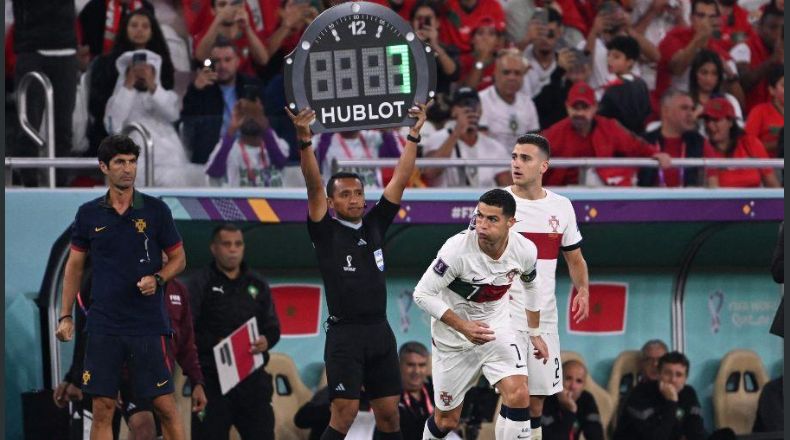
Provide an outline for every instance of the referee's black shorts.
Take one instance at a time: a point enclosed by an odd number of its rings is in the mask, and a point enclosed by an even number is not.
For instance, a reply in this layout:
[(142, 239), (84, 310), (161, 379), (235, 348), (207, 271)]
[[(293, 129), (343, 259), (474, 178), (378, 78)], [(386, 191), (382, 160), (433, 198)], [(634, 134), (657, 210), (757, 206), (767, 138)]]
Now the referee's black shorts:
[(327, 381), (330, 398), (359, 399), (361, 386), (364, 385), (367, 396), (371, 399), (400, 395), (402, 390), (396, 339), (387, 321), (386, 320), (373, 324), (348, 324), (342, 323), (330, 325), (327, 330), (324, 359), (326, 365)]

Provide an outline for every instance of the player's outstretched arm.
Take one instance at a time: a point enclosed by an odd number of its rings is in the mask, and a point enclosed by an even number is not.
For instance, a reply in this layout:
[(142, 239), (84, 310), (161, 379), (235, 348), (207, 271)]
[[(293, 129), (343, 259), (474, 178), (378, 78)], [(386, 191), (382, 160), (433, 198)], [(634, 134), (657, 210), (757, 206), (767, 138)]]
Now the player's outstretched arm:
[(573, 318), (577, 323), (586, 319), (589, 315), (589, 278), (587, 265), (580, 248), (565, 252), (563, 254), (569, 269), (569, 273), (573, 284), (577, 291), (577, 294), (574, 299), (572, 305)]
[(59, 316), (65, 319), (60, 319), (58, 325), (56, 332), (56, 337), (62, 341), (70, 341), (73, 335), (74, 320), (71, 312), (79, 289), (83, 274), (87, 253), (71, 248), (69, 256), (65, 268), (63, 285), (61, 311)]
[(417, 142), (411, 139), (419, 139), (421, 129), (426, 119), (426, 110), (431, 101), (427, 104), (422, 104), (416, 103), (414, 107), (410, 108), (408, 112), (410, 117), (417, 118), (417, 120), (411, 129), (393, 176), (389, 183), (386, 187), (383, 194), (388, 201), (395, 204), (400, 204), (403, 193), (413, 172), (417, 153)]
[(306, 184), (308, 199), (308, 210), (310, 219), (315, 222), (319, 222), (323, 218), (327, 211), (327, 201), (319, 166), (311, 143), (312, 141), (311, 131), (309, 126), (311, 121), (315, 119), (315, 113), (312, 109), (306, 108), (295, 115), (286, 106), (285, 110), (292, 121), (296, 129), (297, 138), (300, 148), (300, 162), (301, 168)]

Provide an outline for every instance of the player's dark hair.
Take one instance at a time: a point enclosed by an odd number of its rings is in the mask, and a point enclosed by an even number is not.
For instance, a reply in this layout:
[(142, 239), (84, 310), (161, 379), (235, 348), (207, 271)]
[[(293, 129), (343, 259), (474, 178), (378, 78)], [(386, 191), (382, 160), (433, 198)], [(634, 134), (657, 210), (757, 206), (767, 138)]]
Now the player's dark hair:
[(401, 358), (405, 355), (412, 353), (425, 357), (429, 357), (429, 352), (425, 345), (419, 342), (415, 341), (410, 341), (403, 344), (400, 348), (398, 354), (399, 358)]
[(686, 375), (688, 376), (690, 368), (690, 364), (688, 358), (684, 354), (677, 351), (674, 351), (667, 353), (659, 359), (658, 364), (658, 369), (660, 372), (664, 364), (681, 364), (686, 367)]
[(619, 35), (615, 37), (606, 45), (608, 50), (616, 50), (622, 52), (628, 60), (637, 60), (640, 55), (640, 50), (638, 42), (632, 37), (623, 35)]
[(775, 87), (778, 81), (784, 77), (784, 66), (781, 64), (773, 64), (770, 68), (767, 77), (768, 86)]
[(120, 154), (131, 154), (138, 158), (140, 153), (140, 148), (129, 136), (118, 134), (116, 135), (110, 135), (103, 139), (98, 148), (97, 155), (99, 162), (103, 163), (108, 166), (113, 158)]
[(335, 188), (335, 181), (339, 179), (352, 178), (358, 180), (362, 186), (364, 192), (364, 183), (361, 178), (357, 173), (349, 172), (339, 172), (332, 175), (329, 179), (326, 185), (326, 192), (328, 197), (333, 197)]
[(550, 158), (551, 152), (549, 141), (543, 136), (537, 133), (526, 133), (517, 138), (517, 144), (529, 144), (534, 145), (545, 155), (547, 159)]
[(511, 194), (504, 190), (496, 188), (488, 191), (481, 196), (478, 201), (485, 204), (502, 208), (503, 214), (509, 218), (515, 216), (516, 208), (516, 203), (514, 198)]
[(238, 226), (232, 223), (224, 223), (217, 226), (213, 229), (211, 237), (211, 241), (214, 242), (220, 234), (222, 231), (232, 232), (242, 231)]

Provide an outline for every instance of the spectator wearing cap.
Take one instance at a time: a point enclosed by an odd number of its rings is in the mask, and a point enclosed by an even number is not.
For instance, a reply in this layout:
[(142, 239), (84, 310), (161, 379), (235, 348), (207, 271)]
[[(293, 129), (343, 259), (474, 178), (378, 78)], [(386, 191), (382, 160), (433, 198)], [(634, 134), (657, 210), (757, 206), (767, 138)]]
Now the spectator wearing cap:
[(754, 106), (769, 100), (768, 84), (766, 80), (773, 64), (784, 65), (783, 49), (783, 29), (784, 19), (782, 10), (769, 6), (764, 11), (756, 27), (756, 32), (744, 43), (739, 44), (733, 47), (730, 53), (737, 66), (741, 85), (746, 94), (745, 107), (747, 115)]
[[(451, 100), (451, 116), (454, 120), (447, 123), (447, 128), (437, 132), (423, 142), (425, 157), (469, 159), (473, 160), (506, 157), (506, 147), (479, 130), (479, 122), (482, 109), (478, 93), (471, 87), (461, 87), (454, 94)], [(506, 185), (510, 180), (509, 170), (490, 167), (460, 166), (447, 168), (426, 168), (422, 170), (423, 177), (432, 187), (476, 187), (487, 188)]]
[(637, 57), (640, 54), (649, 61), (659, 61), (659, 54), (656, 46), (642, 35), (634, 30), (623, 7), (618, 3), (612, 0), (606, 0), (600, 4), (598, 12), (585, 42), (581, 42), (577, 47), (589, 54), (592, 60), (592, 74), (589, 83), (596, 91), (596, 96), (600, 98), (606, 85), (617, 76), (609, 70), (608, 45), (613, 39), (619, 36), (629, 36), (636, 41), (638, 49)]
[[(571, 86), (577, 82), (589, 83), (592, 71), (590, 57), (582, 51), (565, 48), (558, 52), (556, 62), (557, 66), (551, 74), (549, 83), (543, 86), (539, 92), (532, 97), (538, 112), (541, 127), (546, 128), (567, 117), (566, 106), (557, 104), (566, 101)], [(532, 71), (531, 67), (527, 74), (528, 77)]]
[(494, 84), (485, 89), (479, 94), (482, 107), (482, 114), (480, 120), (480, 126), (487, 128), (487, 134), (492, 137), (505, 147), (504, 158), (510, 152), (519, 136), (526, 132), (537, 131), (540, 127), (536, 108), (530, 95), (523, 91), (524, 74), (528, 68), (521, 52), (515, 48), (501, 50), (496, 59), (494, 77)]
[[(735, 115), (732, 105), (724, 98), (713, 98), (706, 103), (702, 115), (705, 121), (705, 127), (711, 147), (705, 151), (705, 158), (765, 158), (769, 157), (761, 141), (755, 137), (744, 132), (735, 122)], [(733, 169), (719, 168), (712, 168), (707, 170), (707, 187), (758, 187), (762, 185), (766, 187), (779, 187), (780, 183), (771, 168), (737, 168)]]
[(505, 18), (503, 10), (498, 0), (448, 0), (444, 6), (445, 13), (442, 19), (440, 39), (446, 44), (455, 46), (463, 55), (472, 51), (472, 34), (477, 24), (484, 18), (489, 18), (495, 22), (498, 29), (505, 29)]
[(780, 149), (783, 149), (783, 145), (779, 144), (779, 134), (784, 126), (784, 68), (780, 65), (773, 65), (770, 73), (768, 77), (768, 86), (770, 98), (767, 102), (756, 105), (751, 111), (746, 122), (745, 131), (749, 134), (759, 139), (764, 145), (768, 153), (772, 157), (777, 157)]
[(228, 41), (237, 47), (240, 58), (239, 71), (251, 75), (255, 74), (254, 65), (263, 66), (269, 61), (270, 55), (264, 43), (265, 36), (262, 32), (256, 32), (254, 25), (251, 21), (250, 13), (246, 8), (244, 2), (236, 0), (212, 0), (212, 7), (213, 19), (208, 27), (200, 32), (194, 37), (194, 58), (200, 62), (210, 57), (212, 49), (218, 39)]
[(436, 87), (436, 93), (449, 93), (451, 84), (459, 79), (461, 71), (458, 50), (452, 46), (447, 46), (439, 40), (439, 32), (441, 28), (438, 11), (434, 3), (427, 0), (421, 0), (414, 5), (409, 19), (418, 38), (425, 43), (430, 45), (437, 64)]
[(643, 133), (645, 128), (645, 120), (650, 113), (650, 100), (648, 88), (644, 81), (632, 72), (640, 53), (639, 44), (634, 38), (626, 36), (617, 36), (608, 42), (607, 66), (609, 72), (617, 77), (607, 85), (599, 106), (600, 115), (618, 120), (624, 127), (637, 134)]
[(463, 86), (475, 88), (479, 91), (493, 84), (494, 64), (497, 52), (504, 47), (505, 43), (504, 27), (489, 17), (485, 17), (476, 24), (472, 32), (472, 52), (460, 55), (461, 77), (460, 81)]
[[(673, 158), (701, 158), (706, 150), (711, 148), (707, 140), (698, 132), (694, 112), (694, 103), (688, 93), (674, 89), (670, 89), (662, 96), (660, 111), (661, 117), (660, 126), (644, 135), (645, 140)], [(686, 186), (704, 186), (704, 171), (699, 168), (671, 168), (667, 169), (643, 168), (639, 170), (638, 181), (639, 186), (681, 187)]]
[(718, 5), (715, 0), (692, 0), (691, 26), (679, 26), (670, 31), (659, 44), (660, 59), (657, 70), (657, 77), (654, 98), (659, 98), (667, 89), (671, 87), (686, 91), (688, 87), (689, 68), (696, 54), (705, 47), (719, 54), (725, 62), (725, 77), (729, 80), (735, 78), (736, 72), (725, 46), (720, 39), (720, 17)]
[[(662, 168), (667, 168), (672, 161), (667, 153), (659, 152), (622, 126), (615, 120), (597, 114), (597, 106), (593, 89), (587, 83), (577, 82), (570, 89), (566, 103), (566, 109), (569, 116), (545, 130), (544, 134), (556, 152), (555, 157), (598, 157), (602, 158), (621, 157), (651, 157), (658, 160)], [(591, 184), (599, 183), (616, 186), (632, 186), (637, 171), (632, 168), (596, 168), (594, 173), (588, 173), (587, 182), (580, 182), (578, 169), (568, 168), (556, 168), (548, 171), (544, 177), (544, 185), (563, 185), (584, 183)]]

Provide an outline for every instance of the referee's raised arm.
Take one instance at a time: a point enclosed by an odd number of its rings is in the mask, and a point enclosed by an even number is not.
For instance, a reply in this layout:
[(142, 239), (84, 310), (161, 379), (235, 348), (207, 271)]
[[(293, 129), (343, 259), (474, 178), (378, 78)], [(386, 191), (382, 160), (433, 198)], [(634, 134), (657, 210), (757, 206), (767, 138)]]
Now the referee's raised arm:
[(415, 103), (415, 106), (408, 110), (409, 116), (417, 119), (414, 125), (411, 129), (407, 137), (403, 152), (394, 171), (393, 177), (385, 188), (383, 194), (388, 201), (394, 204), (400, 204), (403, 193), (414, 170), (417, 153), (417, 146), (421, 139), (420, 134), (421, 129), (426, 119), (426, 110), (430, 102), (426, 104)]
[(319, 166), (312, 147), (312, 137), (309, 125), (315, 117), (314, 110), (307, 108), (301, 110), (298, 114), (294, 115), (286, 106), (285, 110), (295, 126), (300, 149), (300, 162), (301, 168), (306, 184), (308, 199), (308, 206), (309, 218), (315, 222), (319, 222), (325, 215), (327, 211), (327, 201)]

